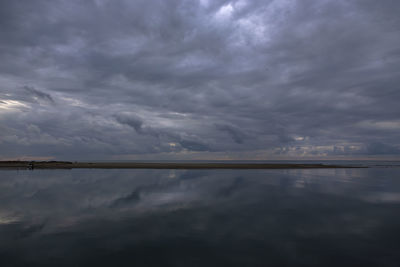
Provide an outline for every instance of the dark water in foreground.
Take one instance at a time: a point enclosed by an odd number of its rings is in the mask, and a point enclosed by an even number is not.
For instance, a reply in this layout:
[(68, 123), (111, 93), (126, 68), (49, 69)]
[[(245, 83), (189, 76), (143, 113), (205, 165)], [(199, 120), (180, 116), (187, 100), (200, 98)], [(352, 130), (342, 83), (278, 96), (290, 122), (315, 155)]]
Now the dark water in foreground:
[(400, 168), (372, 168), (368, 169), (255, 170), (99, 170), (66, 170), (0, 171), (0, 266), (231, 266), (400, 266)]

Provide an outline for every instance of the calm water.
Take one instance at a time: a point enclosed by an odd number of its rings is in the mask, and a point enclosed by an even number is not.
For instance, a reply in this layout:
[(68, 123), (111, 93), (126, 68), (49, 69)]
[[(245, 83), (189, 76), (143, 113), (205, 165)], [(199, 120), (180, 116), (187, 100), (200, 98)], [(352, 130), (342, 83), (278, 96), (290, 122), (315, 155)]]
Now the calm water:
[(0, 266), (224, 266), (390, 266), (400, 266), (400, 168), (372, 168), (366, 169), (263, 170), (103, 170), (64, 170), (0, 171)]

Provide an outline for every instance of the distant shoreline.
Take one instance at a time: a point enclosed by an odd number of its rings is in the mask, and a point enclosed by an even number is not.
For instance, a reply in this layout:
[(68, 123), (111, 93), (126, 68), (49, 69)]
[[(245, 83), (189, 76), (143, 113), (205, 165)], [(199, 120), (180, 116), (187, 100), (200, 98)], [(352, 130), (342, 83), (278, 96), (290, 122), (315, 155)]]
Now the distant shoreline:
[(78, 162), (56, 161), (0, 161), (0, 169), (302, 169), (351, 168), (365, 168), (367, 167), (323, 164), (308, 164), (286, 163), (219, 163), (189, 163), (185, 162), (175, 163), (153, 162), (132, 162), (128, 163), (120, 162)]

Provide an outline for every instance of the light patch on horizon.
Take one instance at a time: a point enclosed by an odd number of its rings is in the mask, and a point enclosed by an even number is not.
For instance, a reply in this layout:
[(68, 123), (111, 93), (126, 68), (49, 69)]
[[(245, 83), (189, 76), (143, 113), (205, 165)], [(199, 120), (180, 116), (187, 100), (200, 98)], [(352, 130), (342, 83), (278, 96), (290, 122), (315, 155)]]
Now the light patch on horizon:
[(305, 137), (299, 136), (295, 136), (294, 139), (297, 141), (303, 141), (307, 138)]
[(400, 122), (399, 120), (387, 121), (373, 121), (367, 120), (369, 121), (363, 121), (359, 123), (359, 126), (366, 128), (382, 130), (400, 130)]
[(400, 203), (400, 193), (385, 192), (381, 192), (381, 193), (370, 194), (363, 197), (363, 200), (366, 201), (374, 203), (391, 203), (396, 204)]
[(76, 107), (80, 107), (87, 108), (89, 107), (89, 105), (78, 99), (70, 97), (67, 97), (63, 96), (65, 97), (60, 97), (61, 100), (65, 101), (68, 105)]
[(20, 218), (16, 216), (11, 216), (3, 214), (0, 214), (0, 225), (5, 224), (11, 224), (19, 221)]
[(28, 108), (30, 107), (26, 104), (21, 102), (22, 101), (12, 100), (0, 99), (0, 110), (7, 111), (17, 111), (23, 108)]

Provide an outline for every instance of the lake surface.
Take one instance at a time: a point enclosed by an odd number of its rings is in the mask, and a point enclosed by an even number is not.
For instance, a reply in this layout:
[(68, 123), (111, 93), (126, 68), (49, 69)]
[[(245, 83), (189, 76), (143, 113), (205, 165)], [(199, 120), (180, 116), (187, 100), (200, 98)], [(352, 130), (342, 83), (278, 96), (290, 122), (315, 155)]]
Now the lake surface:
[(400, 168), (371, 168), (364, 169), (252, 170), (110, 170), (92, 169), (68, 170), (0, 171), (0, 266), (224, 266), (400, 266)]

